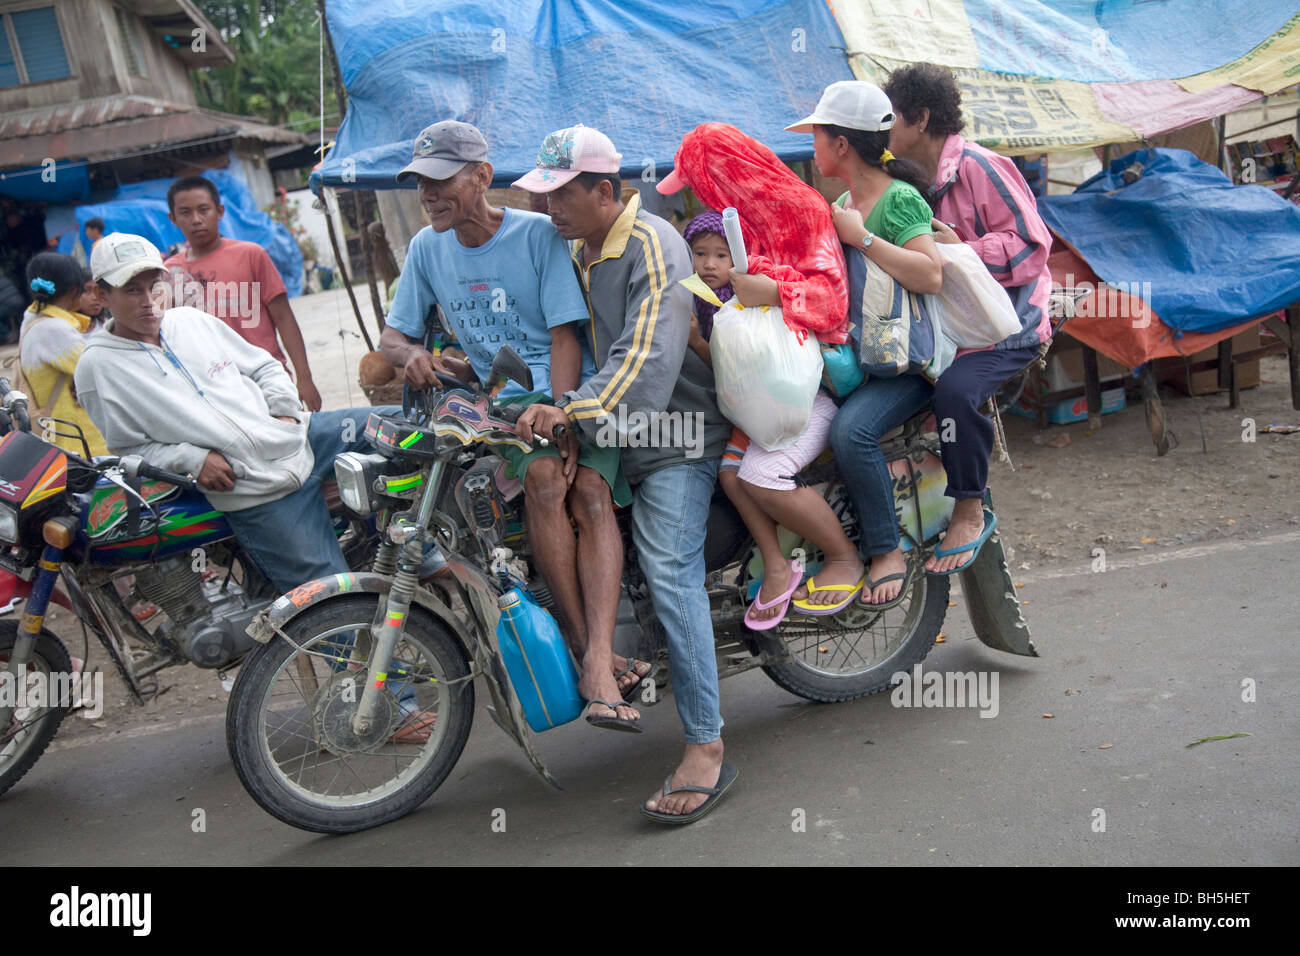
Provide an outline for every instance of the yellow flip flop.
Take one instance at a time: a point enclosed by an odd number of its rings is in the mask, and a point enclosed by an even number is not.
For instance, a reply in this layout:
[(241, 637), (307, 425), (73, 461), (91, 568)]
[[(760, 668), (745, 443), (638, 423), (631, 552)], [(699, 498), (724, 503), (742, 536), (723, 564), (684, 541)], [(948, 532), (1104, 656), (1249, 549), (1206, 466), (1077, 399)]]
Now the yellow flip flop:
[(834, 614), (850, 606), (861, 590), (865, 580), (865, 576), (853, 585), (836, 585), (820, 586), (816, 584), (815, 577), (810, 577), (805, 582), (809, 595), (819, 592), (834, 592), (843, 593), (847, 595), (843, 601), (835, 604), (809, 604), (806, 599), (791, 601), (793, 607), (797, 608), (801, 613), (814, 616), (824, 616)]

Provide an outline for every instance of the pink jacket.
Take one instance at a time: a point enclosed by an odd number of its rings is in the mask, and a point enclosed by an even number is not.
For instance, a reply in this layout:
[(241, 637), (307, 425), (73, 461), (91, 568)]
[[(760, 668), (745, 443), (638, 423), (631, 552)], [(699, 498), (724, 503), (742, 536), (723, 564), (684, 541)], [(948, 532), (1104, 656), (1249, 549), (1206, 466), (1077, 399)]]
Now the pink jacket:
[(1048, 258), (1053, 237), (1037, 212), (1035, 199), (1013, 161), (955, 134), (949, 136), (941, 152), (934, 191), (937, 219), (953, 226), (958, 235), (977, 252), (992, 274), (1007, 289), (1021, 321), (1022, 331), (1009, 337), (994, 348), (1019, 348), (1050, 340), (1052, 332), (1047, 307), (1051, 286)]

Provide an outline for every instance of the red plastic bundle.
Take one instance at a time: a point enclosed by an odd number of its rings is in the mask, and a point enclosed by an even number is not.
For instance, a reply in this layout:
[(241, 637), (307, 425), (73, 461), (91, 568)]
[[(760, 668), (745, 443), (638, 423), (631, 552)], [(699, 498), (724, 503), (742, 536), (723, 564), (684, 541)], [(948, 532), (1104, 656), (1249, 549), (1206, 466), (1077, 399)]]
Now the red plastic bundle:
[(845, 262), (828, 203), (818, 192), (803, 182), (768, 148), (731, 125), (706, 122), (685, 135), (675, 159), (676, 169), (702, 202), (719, 211), (729, 206), (737, 208), (748, 255), (748, 271), (777, 279), (785, 322), (796, 333), (812, 332), (823, 342), (836, 345), (848, 341), (848, 291)]

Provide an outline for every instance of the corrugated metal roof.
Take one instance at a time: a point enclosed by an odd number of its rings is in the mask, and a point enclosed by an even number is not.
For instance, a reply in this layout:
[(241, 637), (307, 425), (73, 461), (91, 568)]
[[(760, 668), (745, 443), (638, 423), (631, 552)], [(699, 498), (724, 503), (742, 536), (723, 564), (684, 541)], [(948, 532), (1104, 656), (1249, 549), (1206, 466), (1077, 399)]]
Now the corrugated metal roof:
[(236, 137), (273, 143), (292, 144), (306, 143), (308, 138), (296, 132), (266, 125), (256, 120), (141, 96), (112, 96), (14, 112), (0, 116), (0, 167), (9, 168), (39, 165), (45, 158), (102, 161), (121, 155), (209, 139)]

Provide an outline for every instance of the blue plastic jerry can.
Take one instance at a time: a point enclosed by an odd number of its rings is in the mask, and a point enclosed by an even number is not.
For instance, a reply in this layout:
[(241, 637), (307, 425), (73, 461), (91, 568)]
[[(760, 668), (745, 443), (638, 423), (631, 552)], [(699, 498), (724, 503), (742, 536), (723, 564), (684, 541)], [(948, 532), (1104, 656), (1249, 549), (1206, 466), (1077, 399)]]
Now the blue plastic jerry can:
[(512, 588), (498, 598), (500, 616), (497, 627), (498, 644), (508, 674), (529, 726), (533, 731), (542, 732), (576, 719), (582, 712), (584, 703), (578, 692), (578, 674), (556, 620), (524, 589)]

